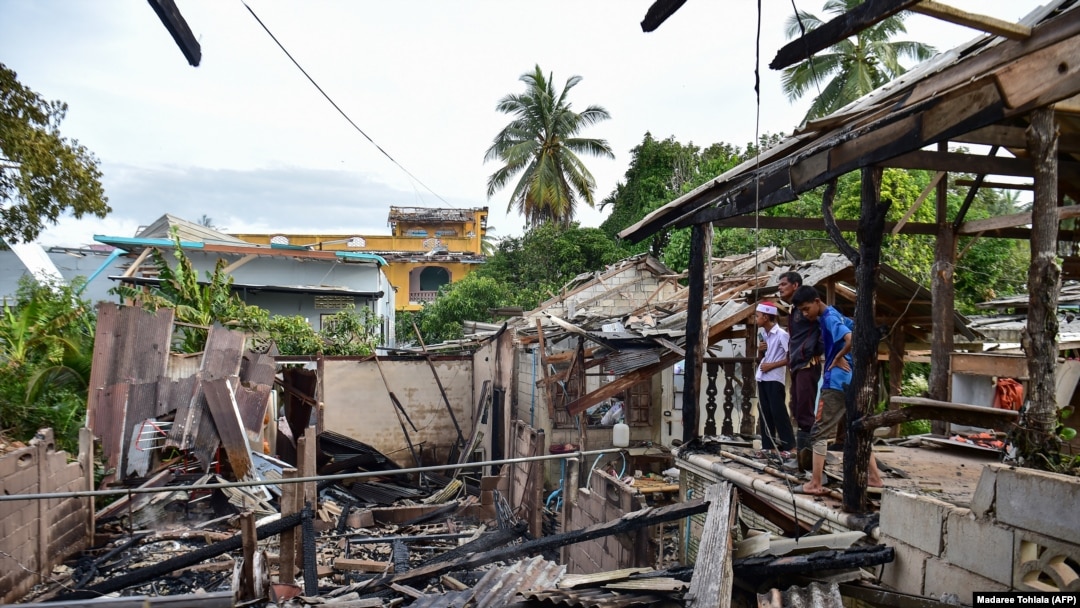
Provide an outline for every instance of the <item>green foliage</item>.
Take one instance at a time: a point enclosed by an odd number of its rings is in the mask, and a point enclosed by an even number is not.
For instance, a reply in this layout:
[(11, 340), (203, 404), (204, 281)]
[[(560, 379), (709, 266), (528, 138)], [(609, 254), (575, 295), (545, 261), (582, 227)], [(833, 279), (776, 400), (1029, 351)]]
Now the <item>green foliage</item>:
[(88, 213), (104, 218), (110, 210), (100, 182), (101, 175), (96, 157), (78, 142), (61, 137), (59, 126), (66, 114), (67, 105), (58, 101), (47, 101), (19, 82), (15, 72), (0, 63), (0, 238), (9, 242), (27, 242), (35, 239), (48, 222), (55, 225), (62, 213), (70, 211), (77, 219)]
[(567, 80), (561, 92), (555, 93), (551, 74), (545, 76), (538, 64), (533, 71), (523, 74), (519, 79), (527, 85), (524, 93), (508, 95), (499, 101), (496, 109), (515, 118), (497, 134), (491, 147), (486, 151), (484, 160), (504, 163), (489, 177), (487, 194), (489, 198), (509, 183), (514, 176), (520, 174), (509, 201), (508, 211), (515, 210), (524, 215), (528, 226), (549, 222), (568, 226), (574, 218), (578, 201), (594, 206), (595, 180), (577, 154), (586, 154), (613, 159), (613, 154), (606, 140), (577, 137), (580, 130), (611, 117), (603, 107), (593, 105), (578, 113), (573, 111), (567, 98), (569, 91), (581, 81), (581, 76), (573, 76)]
[(90, 304), (76, 295), (79, 286), (41, 285), (28, 278), (21, 280), (14, 304), (5, 304), (0, 320), (0, 427), (19, 440), (30, 440), (39, 428), (52, 427), (60, 448), (72, 451), (78, 448), (78, 430), (84, 420), (95, 320)]
[[(463, 334), (463, 321), (469, 320), (493, 323), (496, 319), (488, 310), (515, 304), (515, 295), (511, 286), (499, 280), (473, 272), (460, 281), (442, 287), (436, 300), (428, 304), (411, 319), (403, 314), (399, 321), (398, 335), (415, 338), (411, 325), (412, 320), (417, 323), (425, 343), (435, 343), (461, 338)], [(410, 339), (402, 342), (406, 343), (414, 341)], [(408, 320), (409, 326), (403, 325)]]
[[(790, 101), (795, 101), (811, 91), (819, 91), (804, 120), (826, 116), (903, 74), (907, 70), (899, 63), (900, 57), (922, 61), (931, 57), (935, 51), (934, 47), (918, 42), (890, 40), (906, 31), (903, 14), (890, 17), (862, 30), (853, 37), (842, 40), (823, 52), (784, 70), (782, 78), (782, 86)], [(810, 13), (800, 11), (787, 20), (786, 33), (789, 39), (821, 26), (825, 22)], [(863, 2), (863, 0), (827, 0), (824, 11), (838, 15), (844, 14)]]
[(324, 343), (323, 354), (330, 356), (358, 356), (372, 354), (379, 344), (379, 317), (369, 308), (356, 309), (351, 306), (332, 315), (326, 319), (320, 335)]

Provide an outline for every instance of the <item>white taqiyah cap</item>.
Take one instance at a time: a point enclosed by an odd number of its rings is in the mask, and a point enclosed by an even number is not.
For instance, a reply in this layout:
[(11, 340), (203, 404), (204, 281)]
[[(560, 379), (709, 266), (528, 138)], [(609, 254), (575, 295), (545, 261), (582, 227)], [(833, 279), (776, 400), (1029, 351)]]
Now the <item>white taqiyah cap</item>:
[(770, 302), (762, 302), (757, 304), (756, 311), (772, 315), (777, 315), (778, 311), (776, 306)]

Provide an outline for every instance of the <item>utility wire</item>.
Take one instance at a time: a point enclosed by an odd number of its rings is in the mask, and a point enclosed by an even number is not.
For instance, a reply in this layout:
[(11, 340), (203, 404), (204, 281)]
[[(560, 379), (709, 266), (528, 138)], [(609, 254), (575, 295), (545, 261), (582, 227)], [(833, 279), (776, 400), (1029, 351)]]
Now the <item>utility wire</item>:
[(270, 30), (247, 3), (241, 0), (244, 6), (275, 43), (308, 80), (341, 115), (348, 123), (386, 157), (397, 166), (416, 183), (418, 183), (446, 205), (456, 207), (448, 202), (402, 165), (387, 152), (347, 115), (345, 111), (335, 102), (298, 62)]

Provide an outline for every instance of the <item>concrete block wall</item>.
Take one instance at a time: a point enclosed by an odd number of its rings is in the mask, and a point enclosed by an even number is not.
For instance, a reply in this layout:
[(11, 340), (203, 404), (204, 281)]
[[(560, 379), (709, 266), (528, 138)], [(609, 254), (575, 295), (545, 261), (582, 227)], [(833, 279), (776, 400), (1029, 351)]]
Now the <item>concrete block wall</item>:
[[(59, 499), (0, 502), (0, 602), (9, 603), (19, 599), (64, 559), (88, 547), (93, 511), (92, 498), (65, 498)], [(92, 471), (88, 471), (78, 462), (69, 462), (66, 452), (56, 451), (52, 430), (42, 430), (31, 446), (0, 456), (0, 494), (6, 495), (63, 492), (89, 489), (92, 484)]]
[(881, 582), (901, 592), (947, 600), (955, 598), (962, 604), (972, 604), (972, 591), (1080, 591), (1080, 510), (1074, 508), (1080, 498), (1080, 480), (1073, 477), (994, 464), (984, 469), (969, 510), (925, 496), (893, 491), (886, 492), (882, 500), (880, 526), (882, 542), (896, 548), (896, 560), (884, 568)]
[[(567, 573), (588, 574), (639, 566), (653, 566), (654, 553), (649, 542), (653, 528), (621, 535), (604, 537), (567, 546), (566, 555)], [(642, 499), (635, 489), (622, 483), (615, 477), (598, 470), (593, 472), (589, 487), (578, 490), (576, 507), (571, 514), (571, 527), (576, 530), (617, 519), (629, 512), (636, 511), (644, 506)]]

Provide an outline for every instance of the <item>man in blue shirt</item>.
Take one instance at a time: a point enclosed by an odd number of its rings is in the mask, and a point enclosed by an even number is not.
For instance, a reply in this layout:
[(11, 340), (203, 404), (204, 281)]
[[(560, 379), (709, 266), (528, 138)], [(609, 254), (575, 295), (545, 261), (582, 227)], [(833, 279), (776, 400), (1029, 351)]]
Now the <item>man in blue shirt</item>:
[[(803, 285), (795, 291), (792, 302), (806, 318), (819, 323), (824, 351), (824, 358), (821, 397), (811, 435), (813, 450), (812, 476), (810, 481), (794, 489), (798, 493), (820, 495), (828, 492), (822, 483), (827, 450), (827, 440), (834, 434), (839, 423), (846, 414), (844, 391), (851, 381), (851, 330), (845, 322), (845, 317), (834, 308), (822, 302), (816, 289)], [(872, 487), (882, 487), (883, 483), (878, 472), (875, 456), (871, 453), (869, 462), (868, 485)]]

